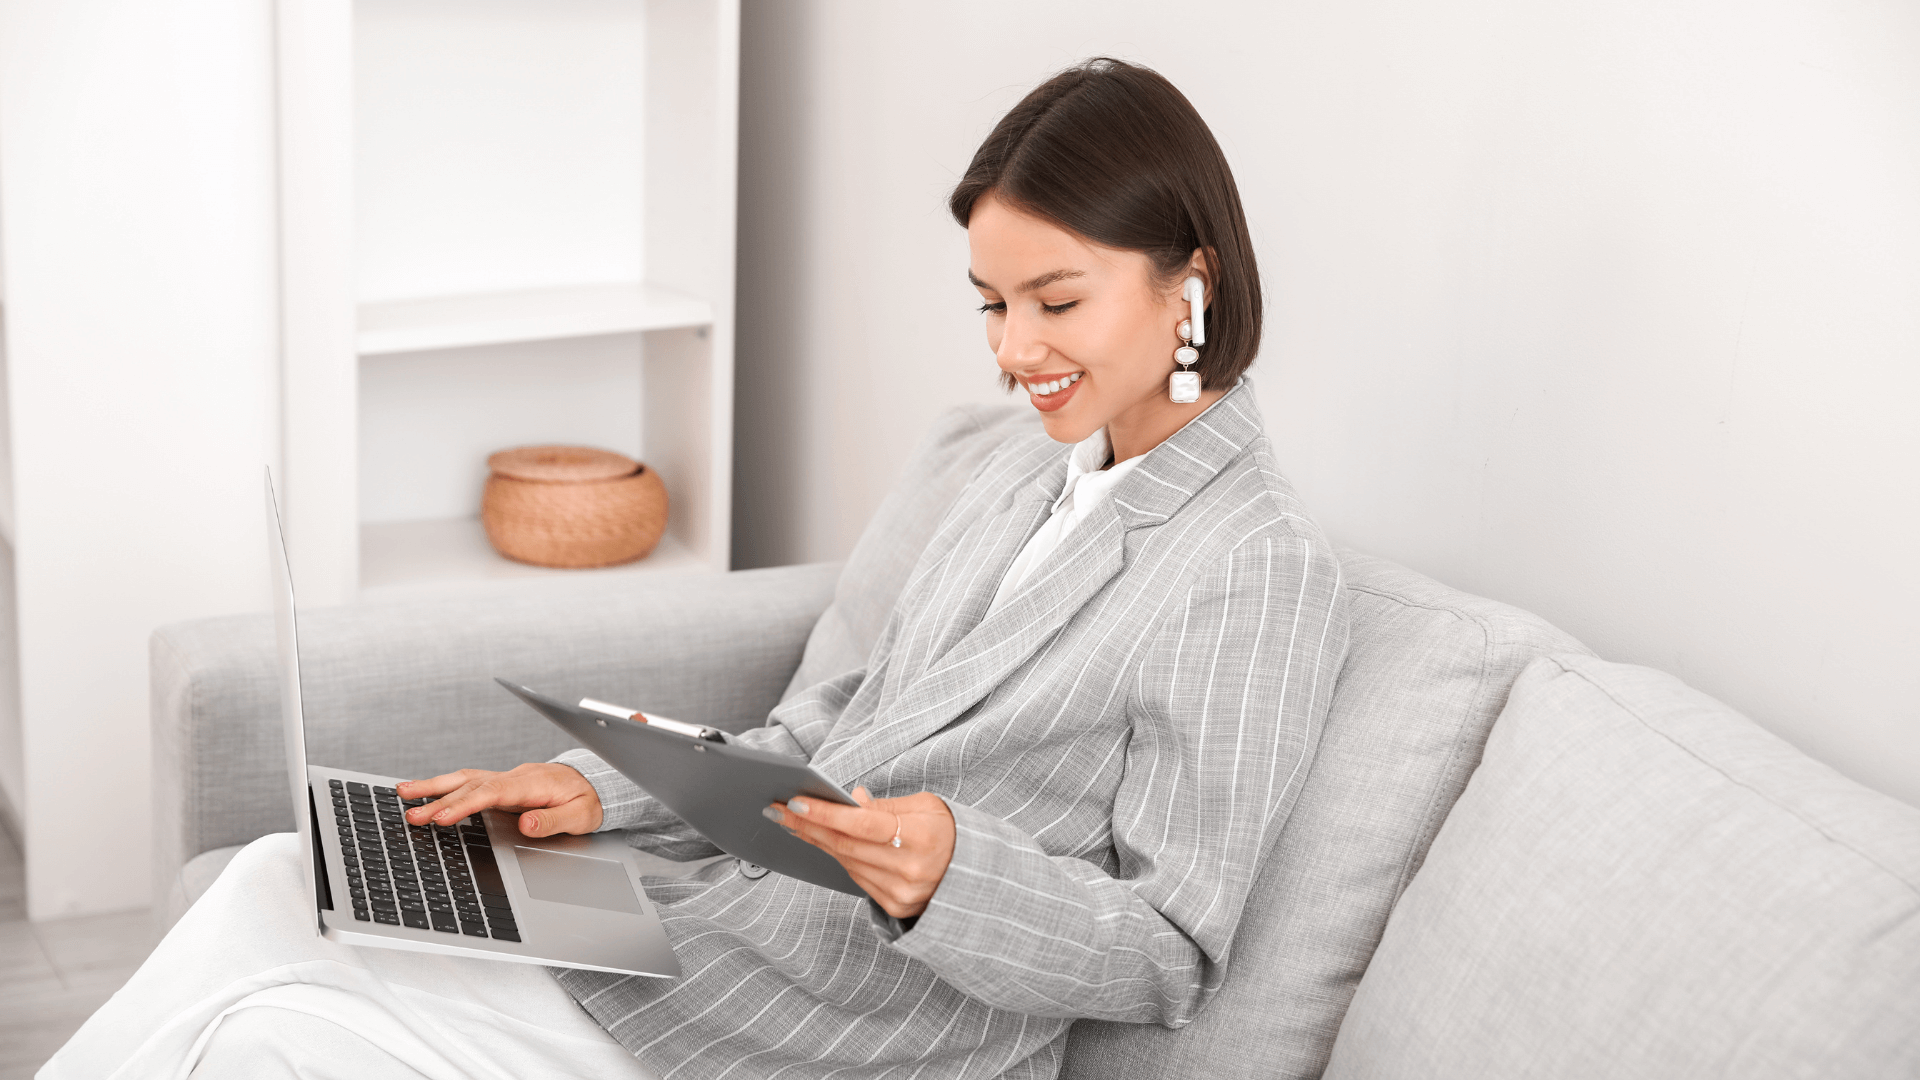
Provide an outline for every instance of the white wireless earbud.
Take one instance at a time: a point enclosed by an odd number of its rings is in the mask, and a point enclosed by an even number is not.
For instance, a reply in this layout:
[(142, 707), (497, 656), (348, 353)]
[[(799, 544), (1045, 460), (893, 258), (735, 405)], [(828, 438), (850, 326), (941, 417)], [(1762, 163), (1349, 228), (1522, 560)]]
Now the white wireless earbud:
[(1190, 304), (1190, 316), (1191, 344), (1196, 345), (1205, 345), (1205, 332), (1204, 321), (1205, 287), (1201, 279), (1196, 276), (1188, 276), (1183, 285), (1182, 295)]

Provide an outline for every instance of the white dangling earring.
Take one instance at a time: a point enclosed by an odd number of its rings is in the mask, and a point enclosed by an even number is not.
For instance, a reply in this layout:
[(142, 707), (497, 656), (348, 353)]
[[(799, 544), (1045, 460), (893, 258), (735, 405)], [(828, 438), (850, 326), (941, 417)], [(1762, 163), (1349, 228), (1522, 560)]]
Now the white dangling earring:
[(1197, 276), (1190, 276), (1183, 283), (1183, 296), (1190, 304), (1190, 317), (1180, 323), (1177, 332), (1185, 343), (1174, 352), (1174, 358), (1182, 369), (1169, 375), (1169, 396), (1173, 403), (1194, 403), (1200, 398), (1200, 374), (1186, 369), (1200, 358), (1198, 351), (1194, 346), (1205, 342), (1204, 318), (1204, 285)]
[(1198, 373), (1185, 369), (1199, 359), (1199, 352), (1191, 345), (1190, 321), (1183, 320), (1179, 328), (1180, 335), (1187, 343), (1175, 350), (1174, 359), (1182, 366), (1182, 370), (1171, 373), (1169, 379), (1169, 394), (1173, 403), (1192, 403), (1198, 400), (1200, 392), (1200, 379)]

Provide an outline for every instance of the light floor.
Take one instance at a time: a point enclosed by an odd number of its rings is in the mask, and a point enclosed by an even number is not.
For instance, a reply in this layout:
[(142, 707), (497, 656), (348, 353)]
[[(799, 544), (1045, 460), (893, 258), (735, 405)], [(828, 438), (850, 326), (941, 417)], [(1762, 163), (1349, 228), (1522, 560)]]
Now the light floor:
[(151, 915), (146, 910), (35, 923), (25, 920), (24, 871), (20, 852), (5, 830), (0, 828), (0, 1080), (28, 1079), (130, 976), (156, 944)]

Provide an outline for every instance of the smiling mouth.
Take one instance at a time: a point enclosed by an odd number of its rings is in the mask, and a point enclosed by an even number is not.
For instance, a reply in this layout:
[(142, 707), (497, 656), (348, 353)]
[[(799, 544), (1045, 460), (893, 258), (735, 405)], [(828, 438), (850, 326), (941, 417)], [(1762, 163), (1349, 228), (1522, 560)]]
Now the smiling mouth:
[(1075, 372), (1057, 378), (1022, 384), (1030, 395), (1030, 403), (1038, 410), (1044, 413), (1051, 413), (1064, 408), (1075, 395), (1077, 387), (1084, 373)]
[(1077, 372), (1056, 379), (1034, 383), (1022, 383), (1023, 388), (1036, 397), (1047, 397), (1071, 386), (1080, 380), (1083, 374)]

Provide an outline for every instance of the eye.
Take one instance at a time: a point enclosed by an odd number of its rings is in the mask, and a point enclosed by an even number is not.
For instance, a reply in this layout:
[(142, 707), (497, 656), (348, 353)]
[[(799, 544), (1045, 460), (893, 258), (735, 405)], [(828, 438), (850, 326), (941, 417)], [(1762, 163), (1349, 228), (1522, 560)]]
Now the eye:
[(1048, 314), (1057, 315), (1063, 314), (1077, 306), (1080, 301), (1071, 301), (1058, 305), (1053, 305), (1041, 304), (1042, 307)]
[(1003, 300), (998, 302), (990, 302), (982, 304), (978, 309), (981, 313), (1004, 314), (1007, 306)]

